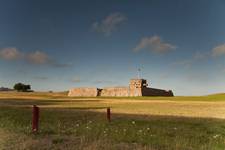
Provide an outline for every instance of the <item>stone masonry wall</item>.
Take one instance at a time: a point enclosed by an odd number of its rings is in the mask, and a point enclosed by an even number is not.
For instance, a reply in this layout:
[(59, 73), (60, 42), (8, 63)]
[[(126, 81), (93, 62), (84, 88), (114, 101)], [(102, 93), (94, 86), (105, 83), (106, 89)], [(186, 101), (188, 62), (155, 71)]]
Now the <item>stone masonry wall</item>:
[(129, 87), (112, 87), (100, 89), (96, 88), (75, 88), (70, 90), (68, 96), (87, 97), (106, 96), (122, 96), (120, 97), (127, 96), (174, 96), (172, 91), (170, 89), (169, 91), (165, 90), (152, 88), (148, 88), (147, 80), (143, 79), (131, 79), (130, 82)]
[(103, 88), (100, 93), (100, 96), (129, 96), (129, 88), (127, 87), (111, 87), (109, 88)]
[(129, 89), (129, 96), (142, 96), (142, 91), (143, 85), (147, 84), (146, 83), (146, 80), (140, 79), (132, 79), (130, 80)]
[(73, 97), (73, 96), (76, 97), (76, 96), (79, 97), (96, 97), (98, 94), (98, 89), (96, 88), (73, 88), (75, 89), (71, 89), (69, 92), (68, 96)]

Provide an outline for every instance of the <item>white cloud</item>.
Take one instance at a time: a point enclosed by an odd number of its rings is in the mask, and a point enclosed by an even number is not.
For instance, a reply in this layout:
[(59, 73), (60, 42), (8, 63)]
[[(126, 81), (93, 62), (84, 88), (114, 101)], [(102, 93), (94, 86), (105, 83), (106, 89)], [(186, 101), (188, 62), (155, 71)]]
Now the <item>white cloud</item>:
[(118, 26), (122, 23), (127, 20), (126, 16), (121, 13), (117, 12), (115, 13), (113, 13), (106, 17), (106, 18), (99, 22), (94, 22), (92, 26), (93, 29), (97, 32), (103, 33), (107, 36), (111, 35), (112, 32), (117, 29)]
[(44, 52), (42, 51), (36, 51), (28, 53), (24, 53), (17, 49), (18, 48), (13, 47), (10, 47), (6, 48), (0, 49), (0, 59), (9, 60), (9, 61), (18, 60), (23, 60), (33, 64), (40, 65), (49, 65), (55, 67), (62, 68), (69, 67), (73, 65), (72, 63), (61, 63), (56, 60), (53, 59), (48, 55)]
[(143, 49), (149, 49), (151, 51), (158, 53), (164, 53), (169, 51), (172, 50), (176, 49), (176, 46), (169, 43), (167, 43), (163, 41), (162, 40), (159, 36), (153, 36), (151, 37), (145, 37), (141, 39), (139, 43), (134, 49), (135, 52), (137, 52)]
[(212, 49), (212, 56), (216, 57), (217, 56), (225, 55), (225, 44), (221, 44), (223, 45), (219, 45)]
[(173, 63), (172, 64), (172, 65), (177, 66), (183, 66), (188, 68), (192, 66), (194, 64), (198, 62), (200, 62), (208, 59), (210, 55), (210, 53), (208, 52), (202, 52), (196, 51), (193, 55), (192, 57), (185, 59), (179, 60)]
[(15, 60), (19, 59), (23, 57), (23, 53), (21, 52), (16, 48), (12, 47), (7, 47), (9, 48), (4, 48), (0, 50), (0, 58), (7, 60)]
[(2, 58), (6, 60), (18, 60), (20, 59), (28, 61), (35, 64), (45, 64), (49, 62), (49, 58), (48, 55), (43, 52), (39, 51), (31, 52), (30, 54), (24, 53), (20, 51), (17, 48), (11, 47), (7, 48), (3, 48), (1, 51), (0, 49), (0, 58)]
[(39, 51), (35, 51), (35, 52), (28, 54), (27, 57), (28, 61), (29, 61), (34, 64), (48, 64), (50, 61), (49, 57), (46, 53)]

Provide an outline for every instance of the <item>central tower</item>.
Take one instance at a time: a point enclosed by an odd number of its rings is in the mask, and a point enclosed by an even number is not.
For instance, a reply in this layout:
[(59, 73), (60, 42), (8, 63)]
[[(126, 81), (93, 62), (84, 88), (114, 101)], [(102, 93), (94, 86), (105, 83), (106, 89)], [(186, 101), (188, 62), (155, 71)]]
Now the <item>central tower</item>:
[(147, 81), (144, 79), (132, 79), (130, 80), (129, 89), (129, 96), (142, 96), (142, 89), (147, 87)]

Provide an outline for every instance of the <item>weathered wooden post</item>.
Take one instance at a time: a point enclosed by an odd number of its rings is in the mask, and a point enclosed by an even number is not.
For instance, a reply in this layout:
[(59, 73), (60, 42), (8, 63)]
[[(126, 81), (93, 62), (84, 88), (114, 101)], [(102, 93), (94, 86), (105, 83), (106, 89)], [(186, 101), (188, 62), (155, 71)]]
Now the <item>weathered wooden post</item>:
[(111, 116), (110, 107), (108, 107), (107, 110), (107, 119), (109, 123), (111, 120)]
[(33, 109), (32, 124), (32, 132), (34, 133), (38, 132), (39, 118), (39, 107), (38, 107), (35, 105), (33, 105)]

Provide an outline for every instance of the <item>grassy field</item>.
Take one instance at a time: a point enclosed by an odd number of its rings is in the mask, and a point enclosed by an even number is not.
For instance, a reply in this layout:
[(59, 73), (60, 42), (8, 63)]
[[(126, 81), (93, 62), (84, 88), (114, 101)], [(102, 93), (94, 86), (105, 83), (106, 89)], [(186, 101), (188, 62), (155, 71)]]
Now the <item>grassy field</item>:
[[(96, 98), (91, 97), (81, 98), (70, 98), (66, 96), (66, 92), (58, 93), (27, 93), (5, 92), (0, 92), (0, 149), (86, 149), (90, 150), (107, 149), (128, 149), (173, 150), (181, 150), (185, 149), (190, 150), (203, 150), (207, 149), (210, 150), (225, 149), (225, 94), (220, 94), (207, 96), (191, 97), (135, 97), (128, 98), (124, 97), (114, 98), (110, 97)], [(40, 107), (40, 129), (38, 134), (31, 134), (32, 105), (36, 104)], [(106, 107), (111, 107), (112, 115), (112, 120), (109, 124), (106, 119)]]

